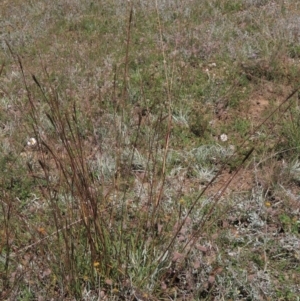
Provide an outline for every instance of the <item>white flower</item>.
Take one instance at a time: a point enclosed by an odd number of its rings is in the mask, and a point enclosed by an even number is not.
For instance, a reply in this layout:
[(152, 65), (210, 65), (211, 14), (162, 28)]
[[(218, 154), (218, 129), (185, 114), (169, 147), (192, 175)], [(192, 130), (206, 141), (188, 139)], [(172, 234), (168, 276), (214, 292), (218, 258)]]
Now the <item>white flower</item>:
[(37, 144), (37, 140), (34, 138), (29, 138), (27, 142), (27, 146), (33, 147), (34, 146)]
[(228, 140), (228, 136), (226, 134), (222, 134), (220, 135), (220, 139), (222, 142), (226, 142)]

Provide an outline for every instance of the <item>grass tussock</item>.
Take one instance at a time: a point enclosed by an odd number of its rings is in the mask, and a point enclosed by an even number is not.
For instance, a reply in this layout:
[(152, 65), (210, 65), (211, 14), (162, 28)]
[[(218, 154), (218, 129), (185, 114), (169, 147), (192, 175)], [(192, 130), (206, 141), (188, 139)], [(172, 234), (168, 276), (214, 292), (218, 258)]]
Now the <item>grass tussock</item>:
[(197, 1), (64, 1), (1, 1), (0, 12), (0, 149), (0, 300), (297, 300), (300, 292), (299, 199), (299, 57), (299, 6), (296, 1), (231, 1), (227, 0)]

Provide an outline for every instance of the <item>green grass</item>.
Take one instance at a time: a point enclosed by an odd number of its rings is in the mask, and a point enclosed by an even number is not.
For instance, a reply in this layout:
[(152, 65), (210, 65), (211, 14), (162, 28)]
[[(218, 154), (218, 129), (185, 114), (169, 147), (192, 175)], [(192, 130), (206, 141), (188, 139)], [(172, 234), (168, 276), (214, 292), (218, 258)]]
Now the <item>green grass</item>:
[[(0, 3), (0, 142), (0, 300), (224, 300), (297, 300), (299, 293), (299, 155), (299, 103), (298, 99), (299, 75), (298, 3), (294, 0), (284, 1), (230, 1), (226, 0), (178, 2), (134, 1), (125, 4), (121, 1), (80, 2), (75, 0), (67, 3), (13, 0)], [(30, 138), (36, 138), (36, 145), (28, 145)]]

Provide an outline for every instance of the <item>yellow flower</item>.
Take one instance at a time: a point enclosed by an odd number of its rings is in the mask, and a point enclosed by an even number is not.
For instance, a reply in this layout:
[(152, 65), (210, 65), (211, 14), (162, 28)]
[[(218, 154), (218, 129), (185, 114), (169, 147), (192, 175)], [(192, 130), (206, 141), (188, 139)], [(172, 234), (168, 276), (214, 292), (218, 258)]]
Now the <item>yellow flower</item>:
[(83, 278), (84, 281), (88, 281), (89, 279), (90, 278), (86, 275), (84, 275)]
[(47, 233), (45, 229), (46, 228), (40, 227), (36, 230), (41, 234), (44, 235), (48, 234)]
[(100, 263), (96, 261), (93, 263), (93, 265), (95, 268), (99, 267)]
[(271, 207), (271, 203), (268, 201), (266, 201), (265, 204), (266, 207)]
[(182, 197), (179, 201), (180, 206), (181, 205), (184, 205), (185, 203), (185, 201)]

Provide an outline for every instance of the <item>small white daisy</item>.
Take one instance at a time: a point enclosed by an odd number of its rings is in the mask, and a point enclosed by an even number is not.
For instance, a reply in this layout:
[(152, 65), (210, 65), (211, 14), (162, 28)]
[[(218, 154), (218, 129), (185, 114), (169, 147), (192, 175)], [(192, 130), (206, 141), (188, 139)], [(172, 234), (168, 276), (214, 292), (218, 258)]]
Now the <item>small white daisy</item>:
[(34, 138), (29, 138), (27, 142), (27, 146), (31, 146), (30, 147), (36, 146), (37, 142), (38, 141)]
[(222, 142), (226, 142), (228, 140), (228, 136), (226, 134), (222, 134), (220, 135), (220, 139)]

